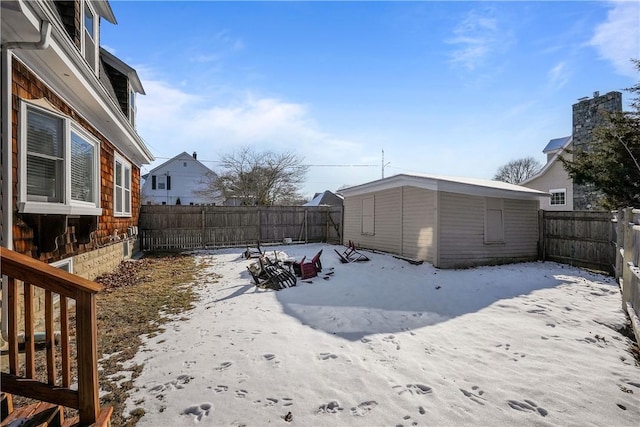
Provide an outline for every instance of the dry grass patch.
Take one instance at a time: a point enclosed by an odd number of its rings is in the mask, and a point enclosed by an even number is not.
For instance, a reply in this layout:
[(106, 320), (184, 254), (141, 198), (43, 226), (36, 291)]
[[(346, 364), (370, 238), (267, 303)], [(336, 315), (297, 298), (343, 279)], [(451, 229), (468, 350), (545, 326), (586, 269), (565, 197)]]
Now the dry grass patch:
[(144, 411), (140, 409), (124, 416), (125, 403), (133, 386), (133, 380), (139, 376), (143, 366), (131, 362), (142, 344), (141, 336), (151, 337), (163, 330), (162, 325), (191, 308), (197, 297), (195, 283), (196, 273), (201, 267), (197, 266), (193, 256), (177, 254), (157, 254), (133, 261), (124, 261), (114, 273), (103, 275), (95, 280), (106, 287), (105, 291), (98, 294), (97, 300), (98, 312), (98, 353), (103, 356), (99, 363), (101, 395), (101, 405), (114, 406), (112, 425), (123, 426), (133, 426), (144, 415)]

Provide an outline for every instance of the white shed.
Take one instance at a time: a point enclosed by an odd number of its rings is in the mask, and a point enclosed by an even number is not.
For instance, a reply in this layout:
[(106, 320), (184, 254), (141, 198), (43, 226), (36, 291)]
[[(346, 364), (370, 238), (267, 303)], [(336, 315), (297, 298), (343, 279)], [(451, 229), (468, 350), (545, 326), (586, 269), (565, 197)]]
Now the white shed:
[(455, 268), (535, 260), (538, 252), (538, 214), (540, 197), (549, 197), (547, 193), (503, 182), (480, 179), (449, 177), (443, 176), (401, 174), (341, 190), (344, 197), (344, 242), (351, 240), (362, 247), (396, 254), (409, 259), (427, 261), (440, 268)]

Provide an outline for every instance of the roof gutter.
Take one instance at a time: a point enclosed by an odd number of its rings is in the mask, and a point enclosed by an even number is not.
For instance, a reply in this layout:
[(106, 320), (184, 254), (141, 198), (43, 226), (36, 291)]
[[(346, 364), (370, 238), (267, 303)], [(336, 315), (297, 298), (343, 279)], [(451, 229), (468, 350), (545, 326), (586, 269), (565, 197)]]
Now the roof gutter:
[[(12, 92), (12, 50), (18, 49), (29, 50), (43, 50), (49, 47), (51, 39), (51, 22), (44, 20), (40, 20), (40, 40), (33, 42), (21, 41), (7, 42), (1, 46), (1, 71), (0, 85), (2, 112), (1, 162), (2, 168), (2, 247), (13, 250), (13, 167), (12, 160), (13, 156), (12, 143), (13, 138), (12, 131), (12, 103), (13, 97)], [(2, 303), (2, 319), (1, 334), (3, 339), (8, 340), (8, 304)], [(8, 286), (6, 276), (3, 276), (2, 301), (8, 301)]]

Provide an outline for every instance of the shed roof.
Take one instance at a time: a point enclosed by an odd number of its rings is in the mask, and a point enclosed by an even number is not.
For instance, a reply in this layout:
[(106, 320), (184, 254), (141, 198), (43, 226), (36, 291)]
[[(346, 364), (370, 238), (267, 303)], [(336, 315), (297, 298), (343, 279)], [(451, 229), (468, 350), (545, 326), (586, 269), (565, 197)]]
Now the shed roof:
[(346, 197), (405, 186), (409, 186), (438, 191), (486, 197), (492, 197), (516, 199), (538, 199), (549, 194), (521, 186), (498, 181), (476, 178), (451, 177), (451, 176), (419, 174), (399, 174), (390, 177), (343, 189), (341, 193)]

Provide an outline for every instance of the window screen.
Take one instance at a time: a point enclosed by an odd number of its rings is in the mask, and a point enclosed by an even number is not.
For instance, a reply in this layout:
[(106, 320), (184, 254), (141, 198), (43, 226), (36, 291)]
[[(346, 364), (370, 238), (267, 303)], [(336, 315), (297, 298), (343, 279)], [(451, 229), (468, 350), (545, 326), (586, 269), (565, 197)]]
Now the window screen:
[(71, 132), (71, 199), (86, 202), (95, 202), (95, 180), (94, 170), (95, 148), (93, 145), (74, 132)]
[(64, 174), (64, 127), (62, 119), (28, 110), (27, 117), (27, 200), (51, 202), (63, 202)]

